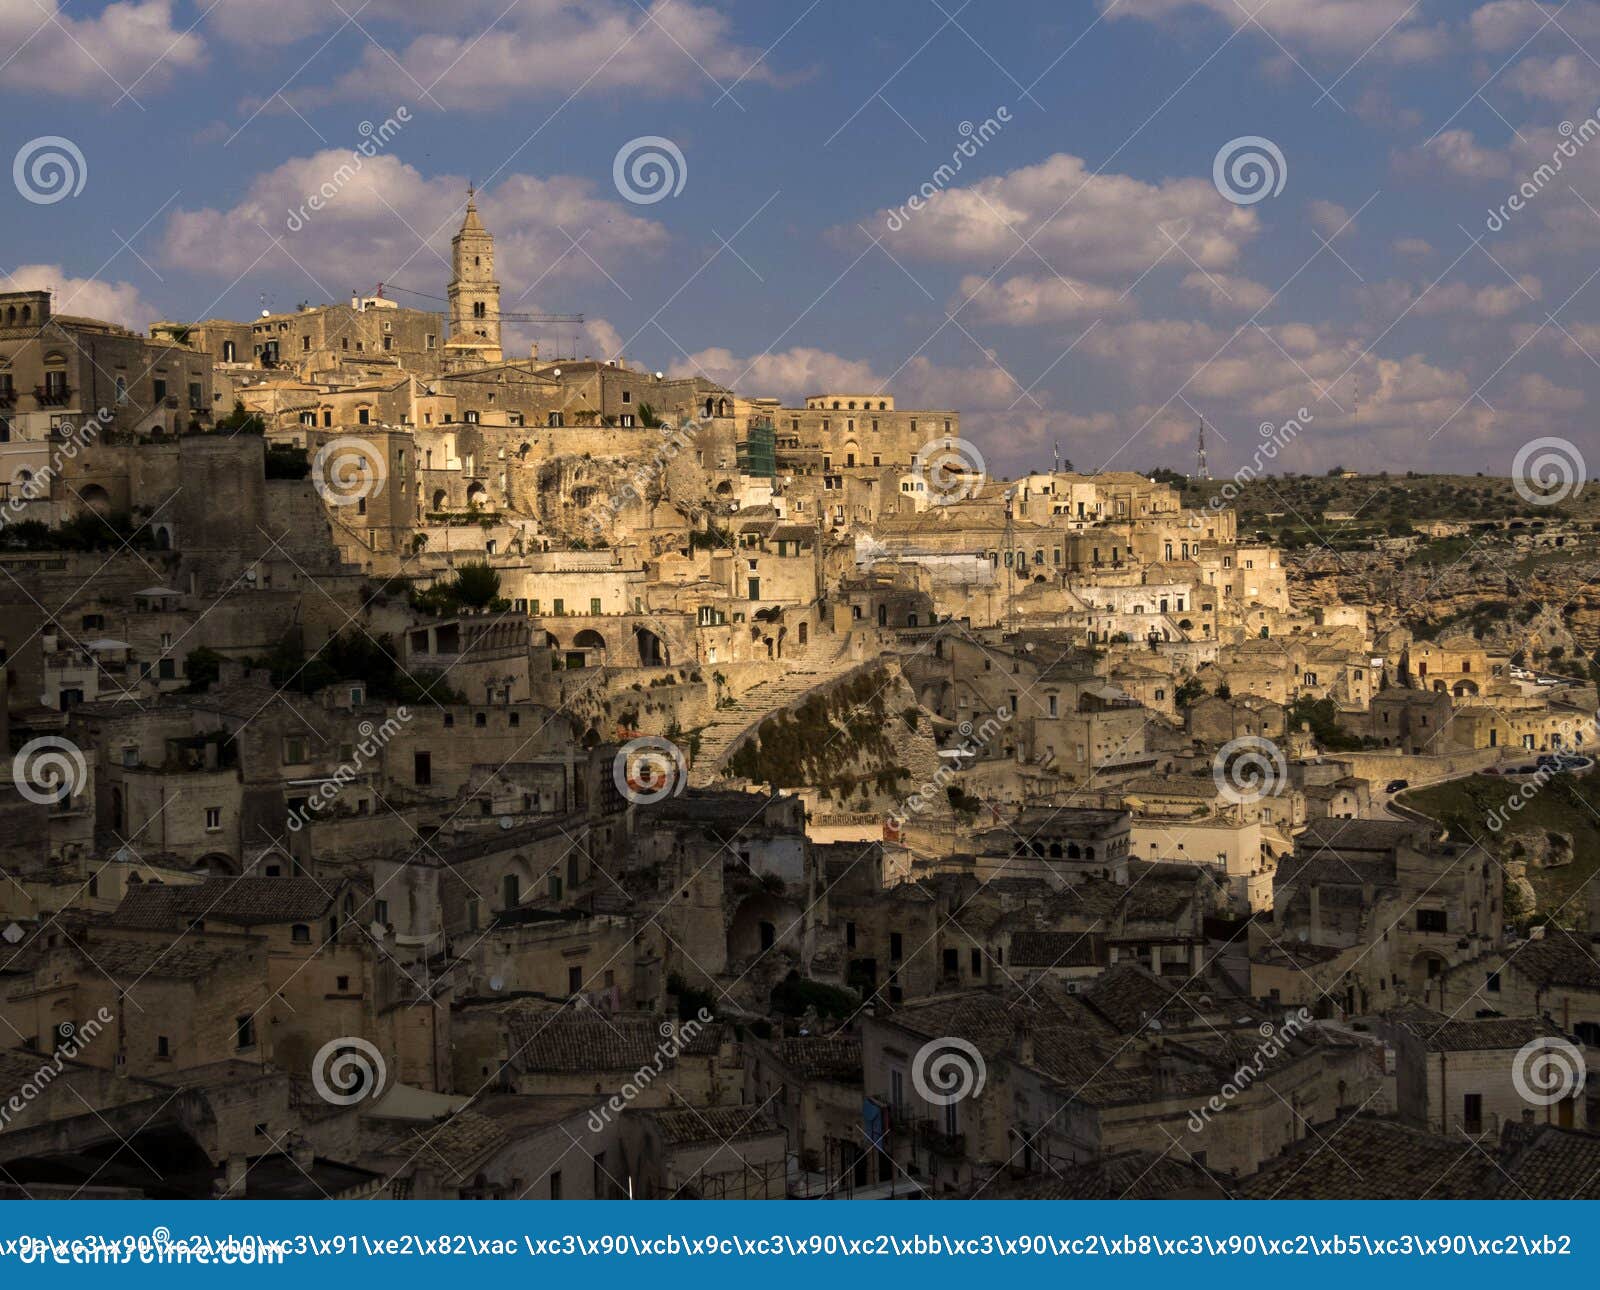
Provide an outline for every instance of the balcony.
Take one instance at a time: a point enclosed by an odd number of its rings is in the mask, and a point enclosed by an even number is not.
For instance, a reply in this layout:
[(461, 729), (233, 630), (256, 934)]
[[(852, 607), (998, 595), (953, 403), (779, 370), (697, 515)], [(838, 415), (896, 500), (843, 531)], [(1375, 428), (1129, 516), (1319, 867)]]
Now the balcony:
[(959, 1160), (965, 1155), (965, 1135), (945, 1133), (939, 1121), (923, 1119), (915, 1122), (915, 1141), (932, 1155)]
[(68, 404), (72, 392), (68, 386), (34, 386), (34, 395), (37, 405), (42, 408), (47, 407), (63, 407)]

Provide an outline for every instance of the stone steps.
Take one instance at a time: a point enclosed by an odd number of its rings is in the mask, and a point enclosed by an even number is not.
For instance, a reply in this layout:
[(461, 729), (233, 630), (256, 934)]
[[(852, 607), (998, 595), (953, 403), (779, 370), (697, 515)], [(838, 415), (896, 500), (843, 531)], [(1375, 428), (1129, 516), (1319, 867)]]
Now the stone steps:
[(759, 683), (741, 696), (734, 707), (722, 710), (700, 732), (699, 750), (689, 774), (690, 787), (709, 787), (720, 778), (722, 763), (742, 737), (773, 712), (787, 708), (812, 691), (829, 685), (864, 661), (852, 657), (846, 648), (831, 656), (821, 656), (813, 650), (792, 660), (787, 670), (781, 675)]

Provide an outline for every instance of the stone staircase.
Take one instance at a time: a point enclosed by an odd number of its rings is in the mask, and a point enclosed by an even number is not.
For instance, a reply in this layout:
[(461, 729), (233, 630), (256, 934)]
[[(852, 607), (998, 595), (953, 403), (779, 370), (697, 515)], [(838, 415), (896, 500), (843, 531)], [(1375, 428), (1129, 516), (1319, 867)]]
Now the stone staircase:
[(700, 731), (699, 749), (689, 773), (689, 786), (700, 788), (713, 786), (721, 776), (723, 764), (743, 737), (774, 712), (794, 706), (811, 691), (834, 684), (852, 670), (879, 662), (877, 655), (856, 658), (847, 643), (830, 655), (815, 645), (797, 657), (785, 660), (785, 671), (748, 689), (732, 707), (718, 710), (711, 722)]

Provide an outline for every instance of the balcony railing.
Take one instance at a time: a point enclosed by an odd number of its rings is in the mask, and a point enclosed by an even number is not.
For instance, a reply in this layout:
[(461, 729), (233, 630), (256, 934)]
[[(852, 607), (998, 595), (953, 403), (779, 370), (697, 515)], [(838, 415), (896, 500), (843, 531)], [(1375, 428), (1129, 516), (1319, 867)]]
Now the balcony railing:
[(71, 394), (70, 388), (65, 386), (34, 386), (34, 398), (40, 407), (52, 407), (65, 406), (69, 401)]
[(964, 1134), (950, 1134), (945, 1132), (937, 1121), (926, 1119), (916, 1121), (916, 1141), (932, 1154), (948, 1158), (961, 1158), (965, 1153), (965, 1141)]

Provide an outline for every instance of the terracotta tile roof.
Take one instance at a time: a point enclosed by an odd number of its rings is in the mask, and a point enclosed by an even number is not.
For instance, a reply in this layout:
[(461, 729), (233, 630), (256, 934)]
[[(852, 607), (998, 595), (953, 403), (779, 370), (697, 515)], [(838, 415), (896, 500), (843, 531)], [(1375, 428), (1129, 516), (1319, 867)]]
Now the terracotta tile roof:
[(1600, 965), (1595, 958), (1592, 945), (1569, 932), (1551, 925), (1542, 939), (1531, 941), (1507, 955), (1507, 966), (1523, 974), (1541, 986), (1559, 985), (1600, 991)]
[(81, 947), (90, 966), (117, 980), (144, 978), (189, 979), (220, 973), (242, 961), (236, 949), (220, 949), (197, 940), (166, 942), (131, 940), (104, 940), (97, 938)]
[(1232, 1199), (1228, 1180), (1207, 1172), (1173, 1149), (1163, 1156), (1147, 1150), (1131, 1150), (1111, 1155), (1091, 1164), (1070, 1166), (1027, 1178), (1005, 1181), (973, 1192), (971, 1199), (1055, 1200), (1153, 1200), (1177, 1198)]
[(1257, 1010), (1246, 1000), (1232, 1000), (1210, 984), (1198, 981), (1187, 982), (1180, 988), (1133, 964), (1123, 963), (1116, 966), (1085, 989), (1078, 997), (1122, 1034), (1135, 1033), (1151, 1019), (1157, 1019), (1167, 1028), (1206, 1025), (1206, 1019), (1220, 1013), (1235, 1019), (1255, 1015)]
[(786, 1068), (801, 1078), (823, 1080), (839, 1083), (858, 1084), (863, 1083), (863, 1061), (861, 1041), (857, 1038), (808, 1036), (784, 1039), (775, 1045), (776, 1057)]
[(1099, 967), (1106, 965), (1108, 957), (1103, 936), (1098, 934), (1060, 931), (1023, 931), (1015, 934), (1011, 941), (1011, 965), (1018, 967), (1058, 968)]
[[(671, 1067), (664, 1051), (672, 1042), (671, 1020), (652, 1017), (602, 1017), (589, 1010), (564, 1009), (557, 1012), (515, 1011), (507, 1017), (512, 1067), (525, 1073), (571, 1073), (635, 1071), (663, 1062), (663, 1070)], [(679, 1040), (678, 1055), (711, 1056), (718, 1051), (725, 1028), (715, 1022), (700, 1029), (685, 1043)]]
[(372, 1120), (377, 1139), (372, 1148), (379, 1153), (413, 1161), (425, 1169), (442, 1171), (449, 1182), (457, 1184), (474, 1173), (482, 1159), (508, 1144), (511, 1140), (495, 1120), (465, 1108), (437, 1122), (419, 1124), (411, 1121)]
[(1600, 1135), (1558, 1128), (1552, 1125), (1530, 1125), (1511, 1123), (1504, 1128), (1501, 1146), (1505, 1156), (1506, 1178), (1502, 1179), (1501, 1197), (1505, 1199), (1600, 1199)]
[(1428, 1051), (1443, 1052), (1515, 1050), (1540, 1038), (1560, 1038), (1563, 1032), (1550, 1022), (1534, 1017), (1453, 1018), (1418, 1005), (1410, 1005), (1391, 1012), (1386, 1019), (1389, 1024), (1402, 1028), (1417, 1037)]
[(637, 1115), (654, 1123), (665, 1146), (682, 1146), (706, 1142), (732, 1142), (783, 1133), (783, 1129), (759, 1110), (749, 1107), (714, 1107), (630, 1110), (629, 1114)]
[(1320, 1126), (1238, 1187), (1244, 1199), (1482, 1199), (1497, 1195), (1505, 1180), (1491, 1155), (1471, 1140), (1438, 1136), (1385, 1119), (1354, 1117)]
[(181, 931), (197, 918), (239, 925), (249, 925), (319, 921), (333, 902), (335, 886), (309, 878), (234, 877), (210, 879), (197, 885), (177, 886), (147, 884), (129, 888), (110, 921), (116, 926)]

